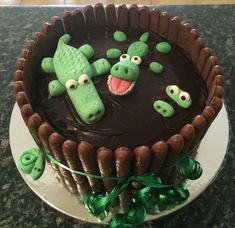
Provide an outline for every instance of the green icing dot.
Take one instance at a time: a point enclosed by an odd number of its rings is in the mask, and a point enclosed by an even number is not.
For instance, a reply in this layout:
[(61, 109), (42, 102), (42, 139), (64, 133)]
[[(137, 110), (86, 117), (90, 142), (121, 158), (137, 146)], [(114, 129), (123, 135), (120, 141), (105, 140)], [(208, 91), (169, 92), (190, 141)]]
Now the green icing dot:
[(126, 40), (127, 38), (126, 34), (124, 32), (120, 31), (116, 31), (115, 33), (114, 31), (113, 38), (117, 41), (122, 42)]
[(166, 54), (170, 52), (172, 47), (171, 46), (168, 42), (161, 42), (157, 44), (156, 46), (157, 52), (158, 50), (161, 54), (162, 53)]
[(122, 53), (121, 52), (119, 49), (115, 48), (111, 48), (107, 50), (106, 53), (107, 58), (116, 58), (120, 57)]
[(162, 73), (163, 69), (164, 69), (162, 64), (161, 64), (157, 62), (151, 62), (150, 64), (150, 68), (154, 73), (158, 74)]
[(80, 52), (81, 50), (83, 54), (89, 59), (95, 54), (95, 52), (92, 46), (88, 44), (85, 44), (83, 45), (79, 48)]
[(175, 112), (173, 107), (169, 104), (166, 102), (162, 100), (156, 100), (153, 104), (154, 109), (161, 115), (164, 117), (169, 117), (173, 116)]
[(148, 33), (150, 32), (146, 32), (142, 34), (139, 40), (140, 41), (141, 41), (146, 43), (148, 39), (150, 34)]
[(127, 51), (127, 54), (131, 56), (137, 56), (142, 57), (148, 54), (149, 48), (147, 44), (141, 41), (137, 41), (133, 43), (132, 43), (129, 47)]

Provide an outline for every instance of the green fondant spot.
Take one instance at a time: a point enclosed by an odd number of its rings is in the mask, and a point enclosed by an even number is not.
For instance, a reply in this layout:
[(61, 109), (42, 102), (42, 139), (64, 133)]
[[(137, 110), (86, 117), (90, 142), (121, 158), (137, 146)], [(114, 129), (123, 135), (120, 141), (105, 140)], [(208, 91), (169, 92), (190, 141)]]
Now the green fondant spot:
[(162, 64), (161, 64), (157, 62), (151, 62), (150, 64), (150, 68), (154, 73), (158, 74), (162, 73), (163, 69), (164, 69)]
[(106, 53), (107, 58), (119, 58), (120, 57), (122, 53), (120, 52), (122, 51), (116, 48), (111, 48), (107, 50)]
[(106, 60), (106, 59), (102, 58), (96, 61), (92, 64), (91, 64), (93, 75), (94, 76), (102, 75), (108, 73), (110, 71), (111, 67), (110, 63)]
[(54, 65), (53, 62), (53, 58), (49, 57), (47, 57), (43, 59), (41, 65), (42, 70), (46, 73), (50, 74), (55, 73)]
[(136, 81), (139, 75), (139, 69), (138, 65), (134, 63), (129, 60), (125, 61), (121, 61), (115, 64), (111, 69), (111, 75), (115, 76), (116, 77), (131, 81)]
[[(174, 85), (170, 85), (166, 87), (166, 92), (169, 97), (173, 100), (181, 107), (185, 109), (189, 108), (191, 106), (192, 102), (192, 100), (189, 94), (186, 92), (180, 89), (178, 86)], [(177, 93), (176, 91), (177, 89)]]
[(166, 54), (170, 52), (172, 48), (170, 44), (167, 42), (161, 42), (157, 44), (156, 47), (156, 48), (158, 52)]
[(90, 59), (94, 54), (95, 53), (93, 47), (92, 46), (88, 44), (85, 44), (83, 45), (78, 49), (87, 57), (85, 58)]
[(148, 40), (150, 33), (148, 32), (146, 32), (142, 34), (139, 40), (140, 41), (141, 41), (146, 43)]
[(147, 44), (141, 41), (137, 41), (133, 43), (129, 46), (129, 47), (127, 51), (127, 54), (131, 56), (131, 57), (133, 56), (137, 56), (142, 57), (148, 54), (149, 48)]
[(164, 117), (169, 117), (173, 116), (175, 112), (173, 107), (169, 104), (166, 102), (162, 100), (156, 100), (153, 104), (154, 109), (161, 115)]
[(22, 153), (18, 162), (18, 166), (20, 170), (26, 174), (31, 174), (32, 178), (35, 180), (40, 178), (43, 173), (45, 166), (45, 159), (42, 154), (41, 152), (36, 149), (32, 148), (33, 149), (28, 149), (22, 152)]
[(126, 40), (127, 38), (126, 34), (124, 32), (120, 31), (116, 31), (115, 33), (114, 31), (113, 38), (117, 41), (122, 42)]
[(65, 88), (58, 80), (54, 80), (50, 82), (48, 86), (49, 94), (52, 96), (58, 96), (65, 92), (66, 89)]

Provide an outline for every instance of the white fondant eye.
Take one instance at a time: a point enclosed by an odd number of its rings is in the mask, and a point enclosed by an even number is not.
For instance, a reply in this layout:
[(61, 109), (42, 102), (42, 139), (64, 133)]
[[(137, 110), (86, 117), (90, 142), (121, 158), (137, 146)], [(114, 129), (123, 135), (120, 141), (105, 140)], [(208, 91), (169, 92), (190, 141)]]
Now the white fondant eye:
[(83, 74), (79, 77), (78, 82), (80, 84), (85, 84), (89, 83), (90, 79), (88, 75), (87, 74)]
[(133, 56), (131, 59), (132, 62), (138, 65), (142, 63), (140, 62), (142, 61), (140, 57), (138, 56)]
[(181, 92), (179, 95), (180, 100), (184, 102), (185, 101), (189, 101), (190, 99), (190, 97), (189, 93), (185, 92)]
[(67, 80), (65, 85), (67, 89), (75, 89), (77, 86), (77, 81), (73, 79), (69, 79), (71, 80)]
[(122, 54), (119, 59), (121, 61), (130, 60), (130, 56), (127, 54)]
[(169, 90), (172, 95), (178, 95), (180, 91), (179, 87), (175, 85), (170, 86), (170, 89)]

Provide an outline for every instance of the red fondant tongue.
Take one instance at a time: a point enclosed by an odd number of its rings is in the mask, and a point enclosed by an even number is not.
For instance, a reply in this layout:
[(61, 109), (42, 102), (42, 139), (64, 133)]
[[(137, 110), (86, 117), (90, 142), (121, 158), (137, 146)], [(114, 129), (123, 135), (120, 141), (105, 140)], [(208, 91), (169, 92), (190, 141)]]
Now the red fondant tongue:
[(121, 93), (125, 92), (129, 89), (132, 84), (132, 81), (127, 80), (112, 76), (111, 75), (110, 85), (112, 90), (117, 93)]

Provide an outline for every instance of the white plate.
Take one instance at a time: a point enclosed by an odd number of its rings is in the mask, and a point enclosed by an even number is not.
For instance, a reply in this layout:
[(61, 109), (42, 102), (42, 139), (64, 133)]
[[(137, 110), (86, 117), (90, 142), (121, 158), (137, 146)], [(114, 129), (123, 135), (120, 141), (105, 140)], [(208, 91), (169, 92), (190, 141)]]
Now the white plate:
[[(169, 214), (187, 205), (206, 189), (214, 180), (221, 166), (225, 156), (229, 137), (229, 126), (227, 114), (224, 105), (219, 114), (213, 123), (202, 141), (198, 150), (198, 155), (196, 159), (199, 161), (203, 169), (203, 175), (197, 180), (187, 182), (187, 185), (190, 192), (190, 195), (187, 201), (182, 204), (177, 206), (171, 210), (167, 210), (157, 215), (146, 216), (146, 221), (156, 219)], [(99, 223), (97, 219), (89, 215), (85, 208), (74, 195), (73, 195), (58, 182), (51, 170), (47, 165), (42, 177), (38, 181), (33, 181), (30, 175), (26, 175), (19, 171), (22, 177), (29, 187), (43, 200), (48, 204), (59, 211), (77, 219), (94, 223)], [(27, 148), (35, 147), (36, 145), (29, 132), (21, 116), (18, 106), (15, 104), (12, 114), (10, 124), (10, 144), (13, 157), (16, 164), (22, 151)], [(103, 223), (107, 223), (109, 219), (108, 217)]]

